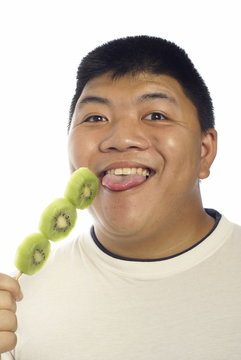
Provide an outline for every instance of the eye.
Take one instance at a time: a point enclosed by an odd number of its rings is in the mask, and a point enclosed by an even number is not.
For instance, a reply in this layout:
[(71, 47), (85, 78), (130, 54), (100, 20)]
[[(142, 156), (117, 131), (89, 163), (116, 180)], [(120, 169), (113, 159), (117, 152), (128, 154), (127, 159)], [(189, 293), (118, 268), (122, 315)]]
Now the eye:
[(168, 118), (164, 115), (162, 113), (156, 112), (152, 112), (154, 113), (147, 114), (145, 117), (145, 119), (150, 120), (167, 120)]
[(108, 120), (104, 117), (100, 115), (93, 115), (88, 117), (83, 121), (86, 122), (95, 122), (93, 123), (106, 121)]

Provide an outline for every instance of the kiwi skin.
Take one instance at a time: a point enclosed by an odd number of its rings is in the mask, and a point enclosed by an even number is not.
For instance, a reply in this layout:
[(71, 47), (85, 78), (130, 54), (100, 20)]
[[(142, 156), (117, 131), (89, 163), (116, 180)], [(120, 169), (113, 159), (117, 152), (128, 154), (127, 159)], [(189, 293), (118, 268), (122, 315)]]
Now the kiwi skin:
[(45, 209), (40, 218), (39, 226), (39, 230), (49, 239), (53, 241), (57, 241), (62, 239), (66, 237), (70, 233), (74, 226), (76, 222), (77, 216), (77, 211), (75, 207), (72, 203), (65, 198), (56, 199)]
[(90, 206), (94, 200), (97, 194), (99, 186), (99, 180), (95, 174), (92, 171), (85, 167), (82, 167), (73, 172), (66, 187), (64, 195), (75, 207), (82, 210)]
[(15, 260), (15, 265), (20, 272), (28, 275), (32, 275), (41, 269), (47, 260), (49, 256), (51, 250), (51, 246), (49, 240), (41, 233), (33, 233), (26, 237), (23, 241), (19, 246), (16, 253)]

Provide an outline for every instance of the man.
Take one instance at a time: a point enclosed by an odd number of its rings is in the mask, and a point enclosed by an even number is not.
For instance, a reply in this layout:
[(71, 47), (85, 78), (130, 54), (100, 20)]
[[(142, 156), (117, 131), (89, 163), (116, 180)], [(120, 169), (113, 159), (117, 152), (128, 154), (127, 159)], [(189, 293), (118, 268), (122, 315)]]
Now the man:
[[(84, 58), (79, 68), (76, 92), (71, 105), (69, 128), (69, 155), (71, 171), (83, 166), (90, 168), (100, 179), (100, 189), (90, 211), (93, 216), (93, 227), (71, 243), (64, 244), (56, 252), (41, 271), (32, 277), (23, 276), (20, 282), (25, 297), (18, 305), (18, 343), (12, 353), (1, 355), (4, 360), (11, 356), (18, 360), (62, 359), (104, 360), (211, 359), (241, 359), (241, 318), (240, 314), (241, 292), (240, 265), (241, 256), (240, 229), (215, 210), (203, 208), (200, 192), (200, 180), (208, 177), (210, 168), (216, 154), (217, 137), (214, 122), (212, 102), (206, 85), (183, 50), (171, 42), (154, 37), (138, 36), (112, 41), (94, 50)], [(0, 275), (2, 319), (2, 353), (15, 347), (14, 332), (16, 328), (15, 301), (21, 299), (18, 284), (6, 275)]]

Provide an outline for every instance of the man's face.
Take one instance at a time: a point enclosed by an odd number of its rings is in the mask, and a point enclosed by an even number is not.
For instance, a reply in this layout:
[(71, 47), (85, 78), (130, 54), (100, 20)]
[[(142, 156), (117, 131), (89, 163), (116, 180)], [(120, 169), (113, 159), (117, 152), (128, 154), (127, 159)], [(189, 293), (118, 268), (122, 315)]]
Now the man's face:
[(127, 75), (114, 80), (109, 73), (89, 81), (86, 85), (76, 105), (69, 136), (69, 157), (72, 170), (85, 166), (92, 170), (100, 179), (100, 190), (91, 208), (95, 221), (95, 225), (110, 234), (135, 235), (147, 235), (159, 229), (163, 224), (174, 223), (174, 219), (185, 212), (185, 216), (191, 216), (200, 205), (199, 178), (204, 178), (208, 176), (210, 164), (216, 154), (208, 155), (212, 150), (216, 141), (215, 131), (211, 130), (204, 134), (201, 132), (196, 109), (184, 93), (179, 83), (174, 79), (166, 75), (158, 75), (147, 73), (135, 75)]

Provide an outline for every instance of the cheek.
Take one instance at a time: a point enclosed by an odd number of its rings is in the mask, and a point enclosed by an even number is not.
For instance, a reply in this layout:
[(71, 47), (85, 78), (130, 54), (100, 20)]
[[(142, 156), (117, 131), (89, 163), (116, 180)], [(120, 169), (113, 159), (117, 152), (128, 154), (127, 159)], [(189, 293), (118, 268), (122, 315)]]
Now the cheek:
[(69, 135), (68, 144), (68, 149), (69, 159), (72, 169), (76, 169), (83, 166), (84, 167), (91, 167), (90, 164), (90, 159), (93, 148), (97, 146), (92, 142), (90, 142), (89, 138), (83, 134), (79, 132), (75, 131), (74, 131)]
[(182, 176), (183, 173), (197, 172), (199, 167), (200, 160), (201, 154), (201, 143), (200, 136), (193, 132), (189, 131), (185, 129), (178, 129), (180, 130), (175, 132), (169, 131), (163, 132), (156, 143), (156, 147), (159, 153), (163, 156), (166, 168), (174, 172), (178, 175)]

